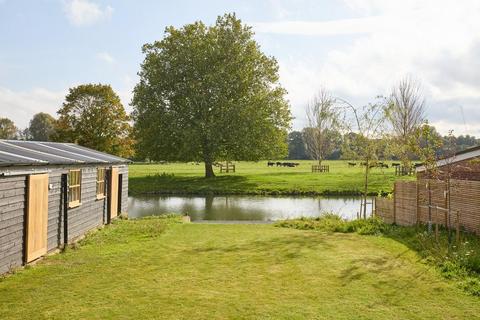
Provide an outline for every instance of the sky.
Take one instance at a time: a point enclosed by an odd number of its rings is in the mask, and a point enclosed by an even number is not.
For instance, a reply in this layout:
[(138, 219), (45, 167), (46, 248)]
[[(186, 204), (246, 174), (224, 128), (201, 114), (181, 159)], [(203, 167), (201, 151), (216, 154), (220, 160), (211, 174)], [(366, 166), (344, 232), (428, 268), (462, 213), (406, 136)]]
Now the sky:
[(292, 129), (300, 129), (305, 126), (305, 106), (322, 87), (358, 107), (373, 101), (380, 95), (386, 96), (403, 77), (411, 77), (421, 83), (426, 100), (426, 117), (443, 135), (452, 129), (456, 135), (465, 134), (480, 136), (480, 0), (474, 0), (287, 0), (203, 1), (91, 0), (0, 0), (0, 116), (12, 119), (18, 127), (25, 128), (33, 115), (38, 112), (48, 112), (55, 116), (70, 88), (83, 83), (99, 83), (110, 84), (120, 97), (127, 111), (131, 111), (132, 90), (138, 80), (137, 72), (144, 57), (141, 52), (141, 45), (162, 39), (167, 26), (177, 27), (200, 20), (211, 26), (218, 15), (233, 12), (245, 23), (253, 27), (255, 38), (265, 53), (276, 58), (280, 67), (280, 83), (286, 88), (293, 116)]

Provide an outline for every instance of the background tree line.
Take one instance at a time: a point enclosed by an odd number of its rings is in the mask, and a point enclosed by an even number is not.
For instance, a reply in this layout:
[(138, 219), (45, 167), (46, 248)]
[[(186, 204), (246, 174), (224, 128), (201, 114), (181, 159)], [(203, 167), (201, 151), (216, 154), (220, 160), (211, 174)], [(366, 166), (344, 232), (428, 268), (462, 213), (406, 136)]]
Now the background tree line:
[[(455, 152), (461, 151), (473, 147), (480, 145), (480, 139), (470, 135), (460, 135), (458, 136), (442, 135), (434, 128), (436, 127), (430, 125), (431, 134), (435, 136), (435, 139), (440, 141), (440, 145), (436, 148), (435, 153), (437, 157), (441, 157), (452, 151), (450, 145), (453, 145)], [(296, 130), (292, 131), (288, 134), (288, 155), (286, 159), (293, 160), (314, 160), (314, 157), (308, 152), (305, 133), (308, 129), (307, 127), (301, 131)], [(326, 160), (334, 160), (347, 159), (342, 152), (342, 146), (345, 139), (341, 133), (337, 132), (334, 141), (333, 150), (324, 156)], [(401, 159), (398, 156), (386, 153), (384, 159), (398, 161)], [(412, 155), (412, 161), (420, 160), (420, 155)]]

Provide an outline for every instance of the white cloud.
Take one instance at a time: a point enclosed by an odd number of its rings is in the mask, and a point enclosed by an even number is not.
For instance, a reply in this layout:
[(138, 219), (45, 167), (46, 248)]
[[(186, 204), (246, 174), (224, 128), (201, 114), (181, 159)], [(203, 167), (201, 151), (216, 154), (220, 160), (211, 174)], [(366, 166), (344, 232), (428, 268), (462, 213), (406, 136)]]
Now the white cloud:
[(292, 35), (306, 35), (329, 36), (347, 34), (355, 34), (370, 33), (376, 30), (379, 24), (386, 22), (384, 17), (369, 17), (367, 18), (348, 19), (328, 21), (292, 21), (270, 22), (254, 22), (251, 24), (254, 28), (256, 32), (263, 33), (283, 34)]
[(88, 0), (67, 0), (64, 4), (65, 13), (68, 19), (73, 25), (78, 26), (86, 26), (91, 25), (99, 21), (110, 18), (113, 12), (113, 8), (109, 6), (102, 8), (97, 4)]
[[(275, 23), (254, 23), (255, 31), (261, 33), (291, 34), (317, 36), (328, 49), (323, 59), (305, 57), (298, 53), (292, 53), (290, 59), (279, 59), (282, 82), (288, 91), (294, 114), (299, 119), (293, 123), (297, 129), (303, 126), (303, 107), (320, 86), (324, 85), (338, 95), (349, 99), (356, 104), (362, 104), (380, 94), (386, 95), (394, 84), (402, 77), (409, 74), (419, 79), (423, 83), (429, 107), (428, 115), (432, 123), (438, 124), (440, 132), (447, 133), (449, 126), (458, 134), (471, 133), (480, 122), (480, 114), (472, 113), (480, 104), (480, 63), (478, 59), (480, 52), (480, 1), (471, 0), (459, 1), (410, 1), (346, 0), (346, 4), (358, 18), (329, 21), (295, 21)], [(319, 37), (341, 34), (354, 35), (348, 45), (328, 47), (328, 39)], [(447, 107), (457, 108), (464, 105), (467, 116), (466, 126), (458, 112), (444, 113)], [(478, 136), (480, 129), (476, 129)]]
[(29, 122), (34, 114), (40, 112), (50, 113), (52, 116), (56, 117), (56, 112), (61, 106), (66, 93), (65, 91), (58, 92), (52, 91), (42, 88), (35, 88), (29, 91), (13, 91), (4, 87), (0, 87), (0, 117), (6, 117), (11, 119), (19, 128), (23, 128), (27, 127)]
[[(68, 93), (68, 89), (58, 91), (54, 91), (43, 88), (36, 88), (26, 91), (15, 91), (4, 87), (0, 87), (0, 118), (6, 117), (12, 120), (20, 128), (26, 128), (34, 114), (41, 112), (45, 112), (50, 114), (56, 118), (57, 116), (56, 112), (61, 108), (66, 96)], [(132, 96), (132, 89), (134, 85), (134, 79), (127, 76), (122, 81), (121, 89), (114, 89), (119, 95), (123, 105), (129, 114), (133, 109), (129, 106)], [(77, 84), (72, 84), (71, 87), (73, 87)]]
[(97, 53), (96, 57), (100, 60), (106, 62), (110, 64), (112, 64), (116, 61), (115, 60), (112, 55), (111, 55), (107, 52), (99, 52), (101, 53)]
[(271, 10), (274, 14), (276, 18), (281, 19), (286, 18), (290, 13), (283, 4), (281, 0), (269, 0), (268, 2), (271, 8)]

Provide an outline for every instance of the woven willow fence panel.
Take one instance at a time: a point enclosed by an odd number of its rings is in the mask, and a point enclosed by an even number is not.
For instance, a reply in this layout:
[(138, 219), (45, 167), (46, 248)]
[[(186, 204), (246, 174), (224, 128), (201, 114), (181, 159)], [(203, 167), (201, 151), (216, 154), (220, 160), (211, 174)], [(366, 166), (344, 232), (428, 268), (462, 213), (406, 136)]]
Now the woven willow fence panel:
[(383, 221), (390, 224), (395, 222), (394, 219), (394, 203), (393, 199), (377, 197), (375, 201), (375, 210), (376, 214), (382, 217)]
[[(468, 231), (480, 234), (480, 181), (455, 180), (451, 180), (449, 185), (443, 181), (422, 179), (417, 181), (399, 181), (395, 183), (394, 196), (394, 200), (382, 198), (377, 198), (375, 211), (377, 215), (383, 218), (385, 222), (408, 226), (418, 223), (426, 223), (430, 220), (433, 224), (449, 225), (455, 227), (458, 220), (459, 225)], [(447, 214), (450, 210), (450, 216)]]
[(395, 192), (394, 197), (394, 215), (396, 224), (406, 226), (415, 224), (417, 219), (417, 189), (415, 181), (396, 181), (394, 187)]

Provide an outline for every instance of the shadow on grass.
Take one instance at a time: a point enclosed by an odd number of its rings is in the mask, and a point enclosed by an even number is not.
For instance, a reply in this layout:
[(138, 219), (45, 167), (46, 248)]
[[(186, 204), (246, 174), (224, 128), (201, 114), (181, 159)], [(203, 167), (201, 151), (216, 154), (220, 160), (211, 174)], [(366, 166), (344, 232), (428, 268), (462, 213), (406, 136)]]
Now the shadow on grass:
[[(286, 236), (270, 238), (267, 240), (256, 240), (234, 245), (218, 245), (195, 247), (184, 250), (187, 255), (208, 254), (224, 254), (253, 255), (259, 255), (267, 257), (273, 257), (277, 260), (283, 261), (286, 260), (301, 258), (307, 250), (326, 250), (332, 247), (330, 241), (326, 240), (324, 235), (320, 234), (296, 234)], [(227, 237), (224, 242), (229, 242)]]
[(201, 194), (218, 193), (241, 193), (256, 189), (259, 184), (248, 182), (246, 177), (234, 175), (225, 175), (212, 178), (207, 178), (195, 176), (191, 177), (168, 175), (151, 175), (143, 177), (131, 177), (129, 180), (129, 187), (132, 194), (151, 193), (153, 194), (158, 193), (166, 194), (181, 193)]

